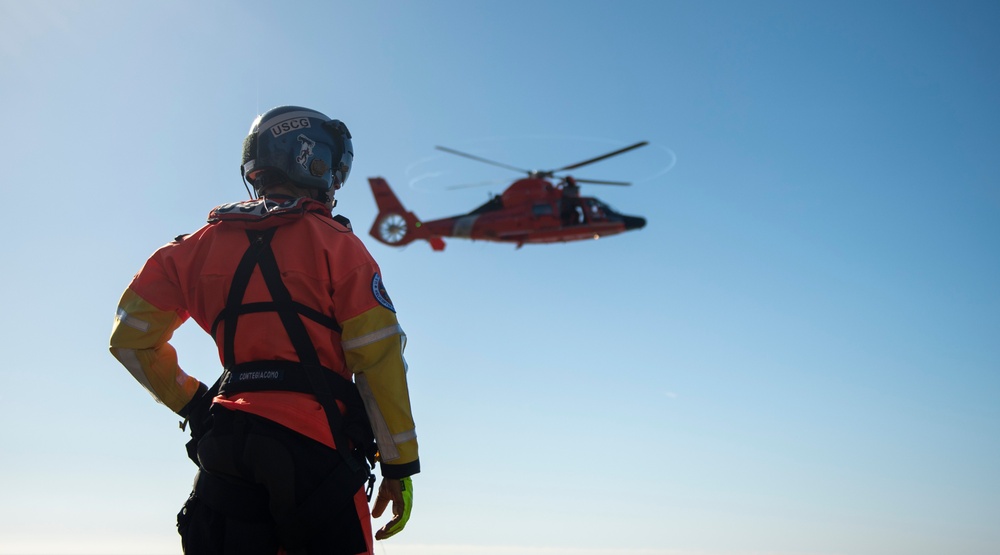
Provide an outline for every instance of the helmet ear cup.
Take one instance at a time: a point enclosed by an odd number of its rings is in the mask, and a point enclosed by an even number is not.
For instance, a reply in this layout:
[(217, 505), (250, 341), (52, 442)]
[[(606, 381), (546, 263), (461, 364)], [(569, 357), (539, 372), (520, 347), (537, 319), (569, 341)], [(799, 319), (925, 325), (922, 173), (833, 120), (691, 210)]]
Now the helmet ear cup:
[(346, 125), (341, 120), (331, 120), (323, 124), (323, 126), (332, 137), (337, 137), (342, 136), (346, 139), (353, 139)]
[(348, 178), (353, 164), (354, 152), (352, 140), (352, 136), (346, 125), (341, 120), (333, 120), (326, 125), (329, 134), (334, 137), (339, 148), (339, 159), (335, 159), (335, 166), (332, 177), (335, 183), (338, 187), (342, 187), (346, 182)]
[[(243, 148), (241, 162), (241, 175), (246, 179), (252, 183), (252, 179), (248, 175), (253, 169), (257, 156), (257, 152), (258, 136), (254, 129), (243, 141)], [(250, 167), (247, 167), (249, 162)]]
[(339, 156), (336, 156), (332, 159), (333, 165), (332, 177), (334, 186), (341, 187), (345, 184), (351, 170), (354, 155), (353, 151), (352, 136), (345, 123), (339, 120), (331, 120), (323, 125), (324, 128), (334, 141), (334, 143), (339, 151)]

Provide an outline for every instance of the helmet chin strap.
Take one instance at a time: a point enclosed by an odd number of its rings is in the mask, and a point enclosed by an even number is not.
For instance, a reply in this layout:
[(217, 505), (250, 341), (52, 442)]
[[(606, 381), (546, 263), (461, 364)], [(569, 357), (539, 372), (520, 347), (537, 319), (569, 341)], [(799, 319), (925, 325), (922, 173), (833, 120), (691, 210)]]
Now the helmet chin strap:
[(243, 181), (246, 189), (251, 200), (255, 200), (259, 197), (255, 193), (255, 189), (251, 189), (250, 185), (245, 176), (243, 176)]
[(317, 192), (313, 199), (321, 202), (327, 205), (331, 210), (337, 206), (337, 201), (331, 193), (327, 191), (317, 190)]
[(337, 206), (338, 202), (334, 196), (324, 192), (322, 195), (328, 199), (325, 202), (330, 208), (332, 210)]

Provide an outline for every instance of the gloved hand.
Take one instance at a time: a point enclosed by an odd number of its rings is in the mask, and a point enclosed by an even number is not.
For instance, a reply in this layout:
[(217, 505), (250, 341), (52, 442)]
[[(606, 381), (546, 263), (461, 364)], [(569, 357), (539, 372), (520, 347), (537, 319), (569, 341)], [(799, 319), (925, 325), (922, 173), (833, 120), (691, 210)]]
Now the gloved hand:
[(181, 410), (178, 414), (186, 419), (181, 425), (182, 431), (186, 425), (190, 425), (192, 438), (196, 440), (200, 439), (210, 426), (210, 417), (209, 412), (213, 398), (208, 392), (208, 387), (201, 382), (198, 389), (190, 401)]
[(376, 532), (375, 536), (376, 540), (384, 540), (403, 530), (410, 516), (412, 505), (412, 481), (410, 477), (400, 479), (384, 478), (382, 479), (372, 512), (372, 516), (376, 518), (381, 517), (390, 500), (392, 504), (392, 513), (393, 517), (389, 522)]
[(190, 425), (191, 440), (186, 443), (186, 450), (189, 457), (196, 465), (200, 464), (197, 457), (197, 445), (201, 438), (211, 426), (211, 416), (209, 412), (212, 402), (212, 396), (205, 384), (201, 384), (193, 397), (178, 414), (185, 418), (180, 427), (183, 431), (186, 426)]

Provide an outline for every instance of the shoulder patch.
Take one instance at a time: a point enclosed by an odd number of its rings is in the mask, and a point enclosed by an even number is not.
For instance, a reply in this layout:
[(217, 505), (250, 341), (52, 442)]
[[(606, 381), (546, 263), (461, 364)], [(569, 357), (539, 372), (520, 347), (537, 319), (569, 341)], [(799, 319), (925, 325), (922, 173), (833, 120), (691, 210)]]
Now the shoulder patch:
[(371, 287), (373, 295), (377, 302), (384, 307), (394, 313), (396, 312), (382, 281), (381, 277), (379, 273), (375, 273), (372, 282)]
[(180, 234), (182, 235), (177, 235), (173, 240), (173, 242), (180, 242), (187, 238), (191, 234)]

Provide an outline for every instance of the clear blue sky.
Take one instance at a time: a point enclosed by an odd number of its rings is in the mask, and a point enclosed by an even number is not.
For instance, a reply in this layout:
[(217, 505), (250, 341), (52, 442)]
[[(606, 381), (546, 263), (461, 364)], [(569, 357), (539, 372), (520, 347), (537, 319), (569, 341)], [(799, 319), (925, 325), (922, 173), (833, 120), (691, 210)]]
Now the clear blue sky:
[[(376, 548), (387, 555), (985, 555), (1000, 553), (1000, 59), (1000, 6), (996, 2), (628, 1), (216, 2), (0, 1), (0, 153), (7, 204), (0, 250), (4, 296), (0, 406), (0, 554), (179, 554), (173, 520), (194, 475), (175, 416), (150, 398), (105, 349), (118, 296), (150, 253), (176, 235), (198, 228), (212, 206), (246, 197), (238, 172), (240, 144), (254, 115), (278, 104), (302, 104), (346, 121), (355, 136), (357, 159), (338, 211), (350, 217), (380, 264), (410, 341), (407, 354), (424, 471), (416, 477), (414, 513), (406, 532)], [(645, 230), (591, 242), (523, 247), (453, 240), (442, 254), (421, 243), (396, 251), (367, 238), (376, 211), (365, 177), (384, 176), (410, 208), (425, 220), (465, 212), (503, 187), (445, 192), (447, 184), (517, 176), (433, 150), (441, 144), (522, 167), (552, 169), (641, 140), (652, 145), (580, 171), (581, 177), (635, 181), (632, 188), (585, 188), (623, 212), (647, 217)], [(220, 370), (212, 343), (191, 323), (174, 338), (185, 370), (210, 383)]]

